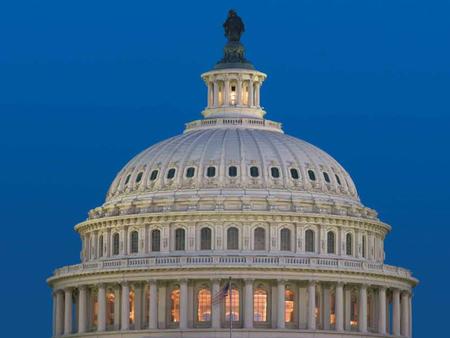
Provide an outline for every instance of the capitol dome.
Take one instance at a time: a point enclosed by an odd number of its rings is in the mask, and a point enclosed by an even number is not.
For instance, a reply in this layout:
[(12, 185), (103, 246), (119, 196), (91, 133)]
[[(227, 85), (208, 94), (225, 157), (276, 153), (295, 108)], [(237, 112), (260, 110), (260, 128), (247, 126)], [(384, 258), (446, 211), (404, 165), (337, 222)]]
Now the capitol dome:
[(352, 179), (345, 169), (327, 153), (300, 139), (284, 134), (280, 123), (265, 119), (266, 113), (260, 103), (260, 88), (267, 76), (245, 59), (243, 46), (240, 41), (244, 23), (232, 10), (224, 26), (228, 41), (224, 49), (224, 56), (213, 69), (201, 75), (207, 87), (207, 102), (202, 119), (187, 123), (183, 134), (165, 140), (143, 151), (128, 162), (113, 180), (103, 204), (91, 210), (87, 219), (74, 227), (81, 239), (80, 263), (58, 268), (47, 281), (53, 290), (53, 336), (113, 338), (239, 338), (289, 338), (412, 337), (412, 290), (418, 282), (409, 270), (385, 264), (384, 240), (392, 227), (379, 219), (376, 212), (362, 204)]

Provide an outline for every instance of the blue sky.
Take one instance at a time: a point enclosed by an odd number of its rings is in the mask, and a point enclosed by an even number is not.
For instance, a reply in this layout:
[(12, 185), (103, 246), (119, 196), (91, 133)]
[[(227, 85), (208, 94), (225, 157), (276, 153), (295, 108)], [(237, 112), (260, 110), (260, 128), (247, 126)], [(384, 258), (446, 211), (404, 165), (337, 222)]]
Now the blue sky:
[(1, 248), (4, 256), (3, 265), (1, 318), (8, 318), (2, 329), (5, 337), (29, 337), (31, 327), (35, 337), (49, 337), (51, 333), (51, 295), (45, 281), (55, 267), (78, 262), (80, 242), (72, 226), (86, 218), (88, 210), (101, 204), (110, 183), (122, 166), (138, 152), (158, 141), (181, 132), (184, 123), (198, 118), (206, 100), (206, 89), (199, 76), (221, 58), (224, 39), (221, 26), (229, 8), (236, 8), (247, 26), (243, 41), (247, 49), (247, 57), (269, 76), (262, 89), (262, 101), (269, 118), (283, 123), (286, 132), (317, 145), (339, 160), (354, 178), (363, 202), (379, 212), (381, 219), (392, 225), (393, 230), (386, 240), (387, 263), (410, 268), (421, 281), (414, 294), (414, 337), (439, 337), (450, 299), (444, 288), (450, 274), (449, 222), (448, 215), (450, 180), (450, 116), (450, 36), (450, 1), (365, 1), (351, 0), (331, 1), (311, 0), (307, 1), (119, 1), (17, 1), (12, 4), (0, 3), (0, 148), (2, 152), (0, 171)]

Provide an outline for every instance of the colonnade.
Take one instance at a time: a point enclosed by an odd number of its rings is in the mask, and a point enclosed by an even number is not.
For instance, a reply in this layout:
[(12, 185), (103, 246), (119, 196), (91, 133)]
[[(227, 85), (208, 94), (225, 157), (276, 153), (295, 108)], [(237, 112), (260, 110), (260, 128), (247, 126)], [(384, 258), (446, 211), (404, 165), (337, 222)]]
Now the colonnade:
[[(217, 329), (229, 327), (229, 318), (233, 318), (234, 329), (272, 328), (291, 330), (357, 331), (363, 333), (411, 337), (411, 296), (409, 291), (382, 286), (336, 282), (244, 279), (232, 281), (232, 291), (236, 293), (233, 298), (234, 303), (231, 309), (226, 297), (220, 302), (214, 301), (227, 281), (218, 279), (206, 280), (187, 279), (175, 280), (152, 280), (147, 281), (123, 282), (117, 283), (79, 286), (56, 290), (53, 295), (54, 303), (53, 329), (55, 337), (92, 331), (117, 331), (176, 328), (182, 329), (197, 328), (210, 328)], [(205, 290), (206, 298), (199, 299), (200, 290)]]

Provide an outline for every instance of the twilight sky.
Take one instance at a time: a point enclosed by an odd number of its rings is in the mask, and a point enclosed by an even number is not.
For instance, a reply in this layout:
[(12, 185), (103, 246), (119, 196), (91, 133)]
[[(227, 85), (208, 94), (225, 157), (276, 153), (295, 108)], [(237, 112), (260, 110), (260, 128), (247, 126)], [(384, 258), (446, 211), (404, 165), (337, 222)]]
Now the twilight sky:
[(0, 198), (2, 266), (0, 315), (4, 337), (51, 337), (51, 292), (44, 281), (57, 266), (78, 263), (80, 242), (72, 226), (86, 218), (88, 210), (101, 204), (110, 183), (122, 166), (138, 152), (160, 140), (181, 132), (185, 122), (199, 118), (206, 101), (206, 90), (199, 75), (208, 70), (220, 59), (225, 40), (221, 26), (229, 8), (235, 8), (246, 24), (243, 42), (247, 48), (247, 56), (258, 69), (269, 75), (262, 89), (262, 102), (270, 119), (282, 122), (286, 132), (315, 144), (335, 157), (352, 175), (364, 204), (377, 210), (381, 218), (394, 227), (386, 242), (387, 263), (410, 268), (421, 281), (414, 293), (414, 336), (420, 338), (442, 336), (440, 327), (446, 324), (450, 299), (446, 283), (450, 276), (449, 216), (450, 192), (450, 1), (383, 0), (226, 1), (17, 1), (12, 4), (0, 3)]

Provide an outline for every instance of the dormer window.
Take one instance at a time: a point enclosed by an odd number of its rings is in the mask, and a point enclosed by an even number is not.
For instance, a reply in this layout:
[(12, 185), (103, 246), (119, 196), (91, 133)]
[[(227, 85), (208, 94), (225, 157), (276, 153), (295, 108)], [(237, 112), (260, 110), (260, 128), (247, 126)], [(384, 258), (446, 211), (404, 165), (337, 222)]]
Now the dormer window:
[(216, 176), (216, 168), (212, 166), (211, 166), (207, 168), (206, 175), (207, 177), (211, 178)]
[(330, 178), (328, 174), (329, 173), (323, 172), (323, 174), (324, 178), (327, 183), (330, 183)]
[(191, 178), (194, 177), (195, 173), (195, 169), (194, 167), (191, 167), (187, 168), (186, 172), (186, 176), (187, 178)]
[(296, 168), (292, 168), (291, 167), (290, 172), (292, 179), (298, 180), (299, 178), (299, 173), (297, 169)]
[(316, 179), (316, 178), (315, 174), (313, 170), (308, 170), (308, 176), (311, 181), (315, 181)]
[(259, 177), (259, 168), (255, 166), (251, 166), (253, 167), (250, 167), (250, 176), (254, 178), (255, 178)]
[(228, 176), (231, 177), (236, 177), (237, 175), (237, 167), (235, 166), (230, 166), (228, 169)]
[(150, 181), (155, 181), (157, 179), (158, 175), (158, 170), (153, 170), (151, 173), (150, 177)]
[(136, 179), (136, 183), (139, 183), (141, 181), (143, 174), (141, 171), (137, 176)]
[(176, 169), (174, 168), (172, 168), (168, 170), (167, 175), (167, 179), (173, 179), (175, 177)]
[(272, 167), (271, 170), (271, 174), (272, 178), (278, 178), (280, 177), (280, 173), (279, 168), (275, 167)]

